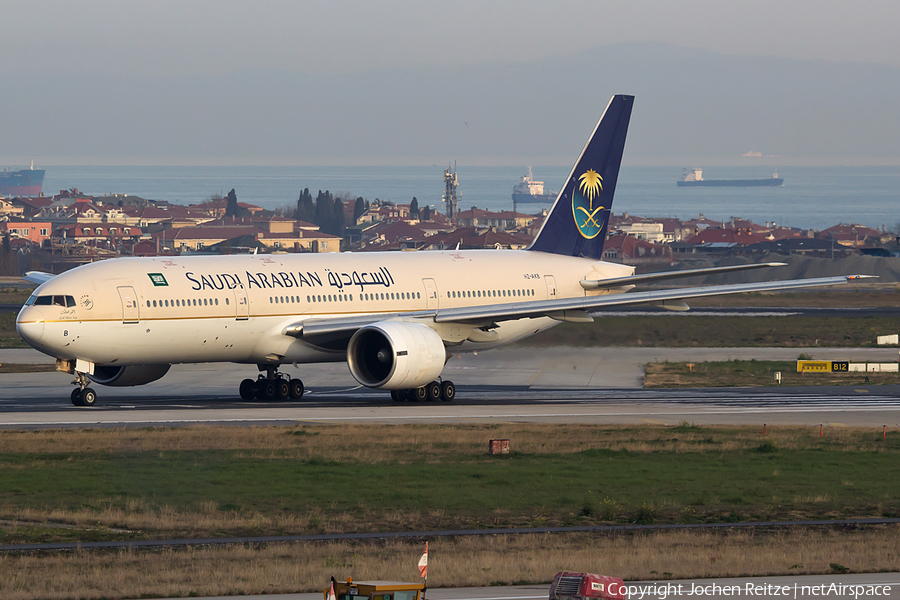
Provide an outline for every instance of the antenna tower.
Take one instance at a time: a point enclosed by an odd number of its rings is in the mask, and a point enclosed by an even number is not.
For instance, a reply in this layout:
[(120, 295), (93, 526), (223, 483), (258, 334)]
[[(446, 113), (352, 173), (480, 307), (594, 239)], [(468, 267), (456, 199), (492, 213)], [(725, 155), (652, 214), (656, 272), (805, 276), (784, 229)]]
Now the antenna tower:
[(443, 201), (445, 204), (446, 215), (452, 223), (456, 220), (458, 212), (458, 178), (456, 170), (456, 164), (454, 163), (452, 170), (449, 166), (444, 172), (444, 178), (445, 190), (443, 196)]

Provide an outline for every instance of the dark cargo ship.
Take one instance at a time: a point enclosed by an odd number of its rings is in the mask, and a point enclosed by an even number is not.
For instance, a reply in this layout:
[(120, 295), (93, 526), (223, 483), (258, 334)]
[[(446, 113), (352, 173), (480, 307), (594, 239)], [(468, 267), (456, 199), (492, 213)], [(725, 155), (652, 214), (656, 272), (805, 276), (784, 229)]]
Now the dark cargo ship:
[(740, 180), (704, 180), (702, 176), (702, 169), (695, 168), (689, 171), (686, 169), (683, 170), (682, 180), (676, 182), (679, 187), (720, 187), (724, 186), (747, 187), (755, 187), (762, 186), (767, 187), (783, 185), (784, 179), (778, 177), (777, 170), (774, 174), (772, 178), (762, 179)]
[(41, 169), (33, 169), (33, 163), (31, 169), (15, 170), (6, 170), (0, 171), (0, 196), (40, 196), (42, 191), (42, 187), (45, 171)]

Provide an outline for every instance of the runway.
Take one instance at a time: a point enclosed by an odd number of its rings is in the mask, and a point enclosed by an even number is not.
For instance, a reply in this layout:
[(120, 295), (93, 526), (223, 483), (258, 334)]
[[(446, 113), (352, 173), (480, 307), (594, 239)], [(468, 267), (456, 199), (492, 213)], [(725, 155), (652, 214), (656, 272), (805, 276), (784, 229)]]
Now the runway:
[[(287, 373), (302, 377), (309, 391), (302, 400), (267, 403), (242, 401), (236, 396), (239, 379), (256, 376), (256, 367), (230, 364), (175, 365), (165, 378), (146, 386), (123, 388), (96, 387), (100, 399), (96, 408), (73, 407), (69, 401), (71, 376), (62, 373), (4, 374), (0, 398), (0, 428), (113, 426), (206, 423), (454, 423), (505, 422), (594, 423), (722, 424), (820, 426), (900, 427), (900, 390), (899, 386), (743, 388), (641, 390), (642, 364), (662, 360), (796, 359), (798, 349), (546, 348), (515, 347), (452, 359), (444, 370), (445, 377), (457, 383), (458, 397), (453, 403), (394, 403), (385, 392), (359, 387), (342, 363), (288, 367)], [(865, 361), (896, 361), (896, 349), (820, 349), (810, 353), (815, 357)], [(45, 356), (31, 350), (0, 350), (0, 363), (48, 362)]]

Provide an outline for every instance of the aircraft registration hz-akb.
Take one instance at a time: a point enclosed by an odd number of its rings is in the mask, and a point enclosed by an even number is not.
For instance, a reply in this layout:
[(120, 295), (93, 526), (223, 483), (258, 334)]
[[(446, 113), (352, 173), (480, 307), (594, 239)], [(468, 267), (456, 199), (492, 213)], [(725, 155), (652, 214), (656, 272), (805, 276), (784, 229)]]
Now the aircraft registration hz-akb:
[(18, 334), (34, 348), (57, 359), (57, 369), (75, 375), (72, 404), (91, 407), (98, 398), (90, 383), (113, 386), (138, 386), (162, 378), (174, 363), (224, 362), (257, 365), (258, 377), (244, 379), (238, 388), (241, 398), (268, 400), (303, 397), (303, 382), (279, 373), (281, 364), (346, 361), (354, 378), (363, 386), (390, 391), (394, 400), (453, 400), (455, 384), (440, 377), (450, 353), (485, 350), (525, 338), (564, 321), (592, 322), (590, 311), (615, 306), (649, 303), (685, 311), (684, 298), (846, 283), (859, 276), (837, 277), (624, 293), (638, 284), (679, 277), (779, 265), (771, 263), (636, 275), (633, 267), (601, 260), (634, 97), (619, 94), (610, 101), (531, 246), (524, 250), (463, 250), (408, 253), (394, 252), (117, 258), (80, 266), (57, 276), (31, 271), (25, 278), (40, 285), (19, 312), (16, 323)]

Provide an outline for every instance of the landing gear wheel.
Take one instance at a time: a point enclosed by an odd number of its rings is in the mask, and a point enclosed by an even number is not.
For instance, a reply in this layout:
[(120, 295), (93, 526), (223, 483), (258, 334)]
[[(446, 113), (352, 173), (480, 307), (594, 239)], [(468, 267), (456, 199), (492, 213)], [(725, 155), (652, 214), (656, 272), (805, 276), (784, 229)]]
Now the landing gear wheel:
[(424, 386), (427, 396), (427, 401), (432, 402), (437, 401), (441, 399), (441, 385), (436, 380)]
[(255, 381), (251, 379), (245, 379), (241, 381), (239, 389), (240, 397), (244, 400), (253, 400), (255, 395), (254, 391)]
[(298, 400), (302, 398), (304, 391), (304, 385), (300, 379), (291, 379), (289, 383), (289, 395), (291, 399)]
[(428, 396), (428, 392), (425, 385), (421, 387), (415, 388), (409, 390), (409, 398), (413, 401), (420, 402), (425, 400)]
[(287, 399), (290, 394), (290, 386), (288, 381), (284, 379), (280, 379), (275, 382), (276, 394), (276, 399), (281, 400)]
[(276, 390), (275, 385), (272, 381), (266, 380), (261, 380), (257, 382), (257, 393), (256, 395), (259, 400), (268, 401), (274, 400), (276, 396)]
[(89, 388), (85, 388), (81, 394), (81, 400), (82, 406), (94, 406), (96, 402), (97, 398), (96, 393), (93, 389)]
[(397, 402), (401, 402), (405, 400), (405, 390), (391, 390), (390, 394), (393, 401)]
[(73, 405), (78, 406), (83, 406), (82, 399), (82, 391), (79, 387), (73, 390), (70, 398)]
[(455, 386), (451, 381), (443, 381), (440, 387), (440, 399), (443, 401), (454, 401), (456, 393)]

